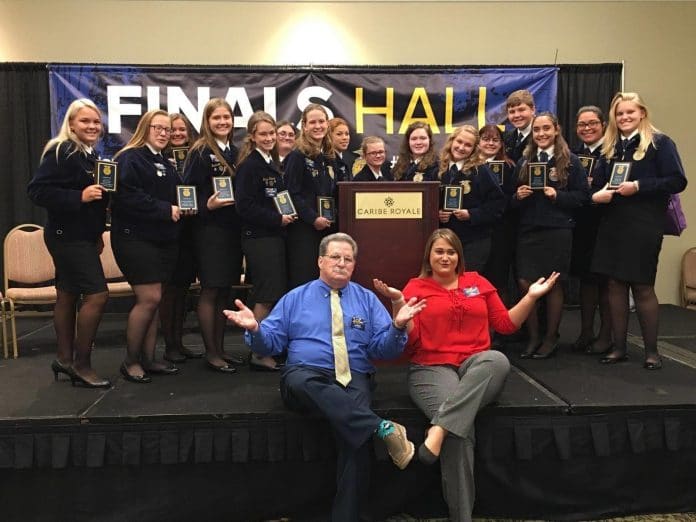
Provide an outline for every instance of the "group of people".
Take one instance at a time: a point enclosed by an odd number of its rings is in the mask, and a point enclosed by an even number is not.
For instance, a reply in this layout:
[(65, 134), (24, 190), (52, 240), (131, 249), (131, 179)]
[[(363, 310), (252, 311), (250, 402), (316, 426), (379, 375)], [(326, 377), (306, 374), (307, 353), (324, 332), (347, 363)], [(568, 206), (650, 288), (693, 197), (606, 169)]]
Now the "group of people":
[[(242, 361), (224, 351), (223, 338), (227, 319), (245, 329), (253, 368), (281, 372), (281, 396), (289, 408), (322, 414), (334, 430), (338, 447), (337, 486), (333, 520), (358, 520), (365, 509), (369, 464), (366, 442), (374, 435), (384, 441), (395, 464), (403, 470), (416, 453), (423, 463), (441, 462), (444, 494), (453, 520), (470, 520), (473, 503), (473, 427), (477, 412), (499, 394), (510, 366), (506, 356), (491, 348), (491, 331), (509, 335), (526, 323), (529, 341), (520, 356), (542, 360), (556, 353), (563, 301), (562, 280), (574, 272), (582, 281), (582, 329), (574, 347), (600, 355), (606, 365), (627, 360), (628, 289), (633, 291), (644, 340), (646, 369), (659, 369), (662, 363), (657, 350), (657, 302), (654, 285), (667, 199), (686, 187), (686, 178), (674, 143), (652, 125), (647, 108), (636, 93), (618, 93), (612, 101), (608, 121), (597, 106), (582, 107), (577, 113), (577, 132), (584, 149), (571, 153), (553, 113), (538, 113), (530, 92), (518, 90), (507, 98), (507, 116), (514, 129), (504, 134), (497, 125), (461, 126), (450, 135), (439, 154), (435, 152), (431, 129), (423, 123), (410, 124), (394, 167), (386, 165), (385, 141), (377, 137), (364, 138), (360, 158), (349, 151), (350, 133), (347, 121), (329, 117), (321, 105), (311, 104), (303, 111), (300, 130), (261, 111), (251, 115), (240, 151), (232, 145), (233, 111), (224, 99), (212, 99), (206, 104), (199, 138), (184, 117), (156, 110), (144, 113), (130, 141), (115, 156), (119, 183), (113, 194), (94, 182), (95, 147), (102, 133), (102, 113), (89, 99), (72, 102), (57, 136), (46, 144), (39, 169), (27, 189), (33, 202), (49, 209), (44, 238), (56, 266), (57, 301), (54, 316), (58, 348), (52, 371), (91, 388), (111, 385), (90, 367), (91, 349), (108, 295), (99, 257), (109, 208), (114, 256), (136, 295), (126, 331), (127, 352), (120, 371), (129, 382), (147, 383), (153, 374), (174, 374), (185, 359), (204, 356), (209, 369), (231, 374)], [(375, 290), (392, 301), (391, 316), (370, 291), (350, 281), (358, 255), (357, 244), (317, 207), (318, 197), (338, 199), (338, 181), (390, 181), (439, 181), (443, 187), (460, 187), (459, 209), (444, 204), (438, 215), (441, 225), (425, 244), (421, 272), (401, 290), (375, 279)], [(417, 452), (404, 427), (371, 411), (372, 359), (393, 358), (405, 351), (409, 356), (409, 395), (433, 424)], [(197, 276), (202, 286), (197, 311), (206, 353), (190, 351), (181, 341), (186, 291)], [(243, 274), (253, 285), (250, 307), (236, 299), (237, 311), (228, 310), (232, 288)], [(195, 185), (199, 210), (192, 216), (177, 205), (176, 186)], [(221, 198), (212, 181), (217, 176), (231, 177), (235, 199)], [(274, 199), (287, 189), (297, 212), (281, 214)], [(631, 164), (629, 178), (613, 185), (616, 162)], [(160, 323), (166, 344), (162, 362), (155, 358), (155, 344)], [(543, 164), (546, 173), (542, 186), (531, 181), (532, 171)], [(545, 297), (545, 330), (537, 319), (537, 300)], [(521, 297), (513, 302), (508, 278), (516, 279)], [(596, 307), (602, 318), (598, 338), (593, 329)], [(189, 147), (184, 161), (175, 158), (171, 150)], [(284, 367), (276, 359), (283, 354), (288, 357)]]

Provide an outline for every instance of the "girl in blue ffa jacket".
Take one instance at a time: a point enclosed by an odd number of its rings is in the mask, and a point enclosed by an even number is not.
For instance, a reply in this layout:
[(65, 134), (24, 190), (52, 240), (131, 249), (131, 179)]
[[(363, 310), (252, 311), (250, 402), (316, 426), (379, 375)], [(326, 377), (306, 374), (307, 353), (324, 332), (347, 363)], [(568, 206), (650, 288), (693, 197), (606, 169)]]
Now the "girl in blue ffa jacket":
[(361, 143), (361, 152), (364, 165), (360, 171), (356, 173), (352, 180), (358, 182), (387, 181), (393, 181), (391, 174), (389, 165), (386, 161), (386, 150), (384, 140), (376, 136), (366, 136)]
[(234, 199), (221, 198), (213, 183), (213, 177), (227, 177), (225, 183), (234, 183), (238, 150), (231, 143), (234, 123), (232, 108), (223, 98), (213, 98), (204, 107), (200, 137), (192, 147), (187, 157), (185, 168), (185, 182), (196, 186), (199, 210), (194, 229), (194, 241), (201, 288), (197, 311), (206, 353), (207, 366), (212, 370), (230, 373), (236, 372), (234, 364), (243, 364), (243, 358), (225, 354), (223, 345), (226, 320), (222, 313), (230, 296), (231, 286), (239, 284), (242, 270), (241, 227)]
[[(608, 277), (608, 298), (614, 347), (600, 362), (608, 364), (627, 360), (628, 287), (632, 289), (640, 322), (645, 349), (644, 368), (651, 370), (660, 369), (663, 365), (657, 349), (658, 302), (654, 289), (654, 284), (665, 224), (665, 214), (670, 195), (683, 191), (688, 183), (674, 142), (652, 125), (646, 106), (637, 93), (620, 93), (614, 96), (610, 109), (609, 121), (601, 153), (601, 157), (593, 178), (593, 202), (603, 206), (591, 268), (595, 272)], [(629, 163), (628, 178), (612, 191), (608, 185), (617, 162)]]
[[(102, 234), (105, 229), (107, 198), (104, 189), (94, 181), (96, 154), (93, 148), (102, 135), (102, 119), (100, 111), (91, 100), (79, 99), (72, 102), (68, 108), (57, 136), (48, 141), (43, 151), (39, 168), (28, 187), (29, 197), (34, 203), (47, 209), (48, 219), (44, 231), (45, 242), (55, 264), (57, 298), (54, 311), (54, 324), (57, 341), (57, 357), (51, 365), (56, 380), (59, 373), (66, 374), (73, 382), (89, 387), (109, 387), (110, 381), (100, 378), (91, 367), (91, 349), (109, 295), (99, 256), (103, 248)], [(81, 296), (83, 300), (78, 317), (75, 307)]]
[(286, 157), (284, 174), (288, 189), (298, 213), (298, 220), (288, 228), (288, 267), (289, 289), (293, 288), (318, 277), (318, 269), (316, 255), (321, 238), (336, 229), (336, 223), (319, 214), (318, 203), (318, 196), (334, 197), (334, 204), (338, 203), (337, 181), (347, 181), (339, 173), (335, 163), (335, 153), (328, 132), (328, 114), (323, 106), (316, 104), (309, 104), (303, 111), (301, 120), (302, 128), (300, 137), (297, 141), (297, 148)]
[[(517, 249), (517, 274), (521, 291), (526, 294), (531, 283), (553, 272), (559, 272), (562, 278), (567, 277), (570, 264), (574, 218), (574, 210), (589, 202), (589, 190), (586, 173), (577, 157), (571, 153), (562, 135), (556, 116), (544, 111), (532, 120), (532, 140), (517, 165), (517, 177), (519, 185), (511, 203), (520, 209), (520, 224)], [(562, 285), (556, 285), (547, 295), (547, 323), (545, 339), (541, 340), (536, 308), (532, 310), (526, 322), (530, 339), (521, 357), (525, 358), (544, 359), (554, 355), (558, 345), (558, 330), (561, 318), (564, 298)], [(529, 180), (529, 162), (546, 164), (546, 177), (544, 186), (532, 190)]]
[(345, 119), (338, 117), (333, 117), (329, 122), (329, 135), (336, 154), (336, 163), (338, 171), (340, 172), (339, 177), (347, 181), (351, 180), (353, 175), (353, 166), (358, 157), (353, 151), (349, 150), (351, 138), (349, 125)]
[(413, 181), (417, 182), (428, 181), (438, 181), (439, 164), (432, 136), (432, 131), (429, 125), (423, 122), (414, 122), (409, 125), (402, 141), (396, 163), (392, 170), (392, 175), (395, 181)]
[(473, 126), (465, 125), (455, 129), (448, 138), (441, 152), (439, 170), (439, 178), (444, 192), (451, 186), (461, 187), (461, 200), (459, 209), (439, 211), (439, 219), (444, 228), (449, 228), (455, 232), (463, 244), (466, 271), (482, 272), (488, 260), (491, 246), (491, 235), (494, 226), (501, 218), (505, 203), (503, 193), (491, 172), (479, 155), (478, 147), (479, 133)]
[(517, 182), (515, 175), (515, 162), (507, 156), (503, 141), (503, 134), (497, 125), (488, 124), (479, 129), (479, 146), (480, 156), (486, 163), (503, 193), (505, 202), (501, 219), (493, 228), (491, 239), (491, 248), (484, 274), (495, 287), (501, 298), (508, 306), (513, 306), (509, 281), (514, 261), (515, 246), (517, 237), (518, 210), (512, 208), (509, 203), (516, 190)]
[[(252, 297), (254, 302), (253, 313), (259, 322), (269, 314), (273, 306), (287, 291), (286, 243), (287, 227), (297, 219), (296, 215), (281, 215), (274, 201), (278, 194), (286, 189), (284, 180), (281, 174), (277, 149), (275, 120), (264, 111), (258, 111), (248, 120), (247, 133), (239, 158), (239, 167), (237, 175), (237, 205), (242, 221), (242, 243), (247, 265), (247, 274), (253, 282)], [(262, 357), (252, 353), (250, 361), (250, 369), (275, 371), (280, 368), (272, 357)]]
[[(164, 285), (159, 312), (162, 333), (165, 341), (165, 352), (162, 358), (174, 363), (183, 363), (189, 358), (199, 358), (203, 356), (203, 352), (193, 351), (183, 345), (183, 329), (186, 311), (186, 297), (191, 284), (196, 280), (196, 273), (193, 236), (194, 219), (187, 218), (182, 220), (179, 238), (179, 251), (176, 265), (171, 280)], [(163, 155), (175, 167), (180, 178), (179, 183), (184, 184), (183, 171), (185, 159), (181, 157), (179, 150), (175, 155), (173, 150), (183, 147), (188, 148), (195, 140), (195, 132), (189, 120), (183, 114), (175, 113), (170, 115), (172, 130), (169, 146), (163, 151)]]
[[(611, 347), (611, 323), (608, 304), (606, 278), (597, 275), (590, 270), (601, 213), (604, 208), (600, 205), (587, 205), (575, 210), (576, 225), (574, 229), (570, 273), (580, 279), (580, 290), (581, 331), (573, 345), (573, 350), (582, 351), (588, 354), (605, 354)], [(606, 123), (603, 112), (598, 106), (584, 106), (579, 109), (576, 116), (576, 134), (583, 144), (574, 151), (579, 155), (587, 174), (588, 183), (591, 184), (601, 153)], [(599, 308), (600, 328), (596, 339), (594, 334), (595, 312)]]
[(179, 178), (173, 166), (161, 154), (169, 142), (171, 131), (171, 121), (166, 111), (152, 110), (142, 116), (130, 141), (114, 156), (118, 163), (119, 181), (112, 211), (112, 245), (116, 261), (135, 292), (135, 303), (129, 314), (126, 331), (127, 353), (120, 370), (126, 380), (137, 383), (149, 383), (151, 379), (148, 374), (173, 374), (179, 372), (175, 366), (155, 361), (154, 356), (157, 332), (158, 312), (163, 285), (170, 280), (177, 261), (180, 210), (177, 204), (176, 187)]

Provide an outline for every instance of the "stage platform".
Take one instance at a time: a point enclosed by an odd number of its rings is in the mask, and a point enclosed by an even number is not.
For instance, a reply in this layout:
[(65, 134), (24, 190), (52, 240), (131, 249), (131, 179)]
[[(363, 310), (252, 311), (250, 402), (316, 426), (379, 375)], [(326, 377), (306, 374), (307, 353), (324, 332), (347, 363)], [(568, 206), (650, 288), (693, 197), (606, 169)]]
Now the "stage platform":
[[(278, 390), (278, 374), (253, 372), (242, 366), (234, 376), (210, 372), (201, 361), (188, 361), (177, 376), (155, 376), (149, 386), (126, 383), (117, 371), (124, 354), (125, 314), (107, 314), (100, 329), (92, 362), (99, 373), (112, 379), (113, 389), (92, 390), (73, 387), (65, 380), (55, 382), (49, 367), (55, 351), (51, 318), (19, 318), (20, 359), (0, 361), (0, 516), (2, 520), (65, 521), (249, 521), (288, 518), (294, 521), (325, 520), (333, 494), (334, 458), (331, 434), (324, 422), (297, 415), (284, 409)], [(632, 313), (630, 325), (630, 361), (615, 365), (600, 365), (595, 358), (569, 350), (578, 332), (579, 313), (571, 309), (564, 314), (560, 353), (548, 360), (521, 360), (516, 356), (522, 345), (505, 347), (513, 368), (499, 401), (482, 412), (477, 422), (477, 515), (500, 518), (578, 520), (642, 513), (672, 513), (696, 510), (696, 312), (664, 304), (661, 308), (660, 347), (665, 362), (663, 371), (644, 371), (638, 322)], [(418, 517), (444, 517), (447, 510), (441, 498), (438, 467), (428, 468), (416, 462), (401, 472), (390, 463), (383, 446), (375, 441), (371, 496), (375, 521), (403, 512)], [(421, 442), (428, 423), (408, 398), (404, 366), (383, 366), (377, 372), (374, 408), (379, 414), (405, 424), (414, 443)], [(229, 329), (225, 344), (230, 352), (246, 353), (239, 330)], [(200, 334), (190, 330), (184, 338), (187, 346), (200, 345)]]

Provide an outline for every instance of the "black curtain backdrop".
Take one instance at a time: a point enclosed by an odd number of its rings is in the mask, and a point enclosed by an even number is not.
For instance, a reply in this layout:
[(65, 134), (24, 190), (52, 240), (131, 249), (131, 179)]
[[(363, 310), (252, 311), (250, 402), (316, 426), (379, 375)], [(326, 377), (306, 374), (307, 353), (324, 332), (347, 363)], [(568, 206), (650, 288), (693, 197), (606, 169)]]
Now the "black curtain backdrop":
[[(7, 232), (18, 223), (36, 223), (43, 224), (45, 220), (45, 212), (31, 203), (26, 194), (26, 187), (38, 165), (41, 152), (46, 142), (50, 137), (50, 114), (47, 67), (45, 63), (0, 63), (0, 121), (4, 122), (0, 127), (0, 236), (3, 240)], [(3, 260), (0, 258), (0, 270), (3, 270)]]
[(563, 133), (572, 150), (580, 144), (575, 131), (576, 112), (581, 107), (587, 105), (596, 105), (604, 111), (606, 118), (612, 97), (621, 89), (622, 64), (594, 64), (592, 65), (560, 65), (558, 80), (557, 105), (558, 117), (563, 129)]
[[(50, 136), (50, 114), (47, 63), (0, 63), (0, 116), (4, 124), (0, 128), (0, 177), (2, 184), (0, 195), (0, 237), (4, 238), (7, 232), (17, 224), (30, 222), (44, 224), (45, 214), (43, 210), (32, 205), (26, 195), (26, 186), (37, 167), (42, 148)], [(589, 65), (559, 65), (558, 114), (566, 138), (572, 146), (577, 144), (574, 127), (576, 110), (583, 105), (594, 104), (606, 111), (614, 93), (620, 89), (622, 64), (593, 64)], [(331, 66), (330, 70), (339, 70), (342, 68)], [(0, 258), (0, 271), (3, 262)]]

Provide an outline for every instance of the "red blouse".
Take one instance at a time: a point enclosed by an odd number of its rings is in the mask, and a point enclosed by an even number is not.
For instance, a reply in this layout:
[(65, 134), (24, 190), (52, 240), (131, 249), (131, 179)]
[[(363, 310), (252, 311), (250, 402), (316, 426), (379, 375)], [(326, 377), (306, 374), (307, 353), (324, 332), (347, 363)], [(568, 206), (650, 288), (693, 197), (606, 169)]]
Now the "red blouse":
[(426, 365), (435, 365), (448, 364), (458, 366), (471, 355), (489, 349), (490, 345), (489, 327), (503, 334), (511, 334), (518, 329), (511, 321), (507, 310), (491, 283), (476, 272), (466, 272), (459, 277), (457, 290), (446, 290), (431, 278), (414, 278), (409, 281), (403, 291), (406, 300), (415, 297), (427, 300), (427, 307), (413, 319), (413, 328), (409, 335), (406, 351), (409, 355), (412, 363)]

